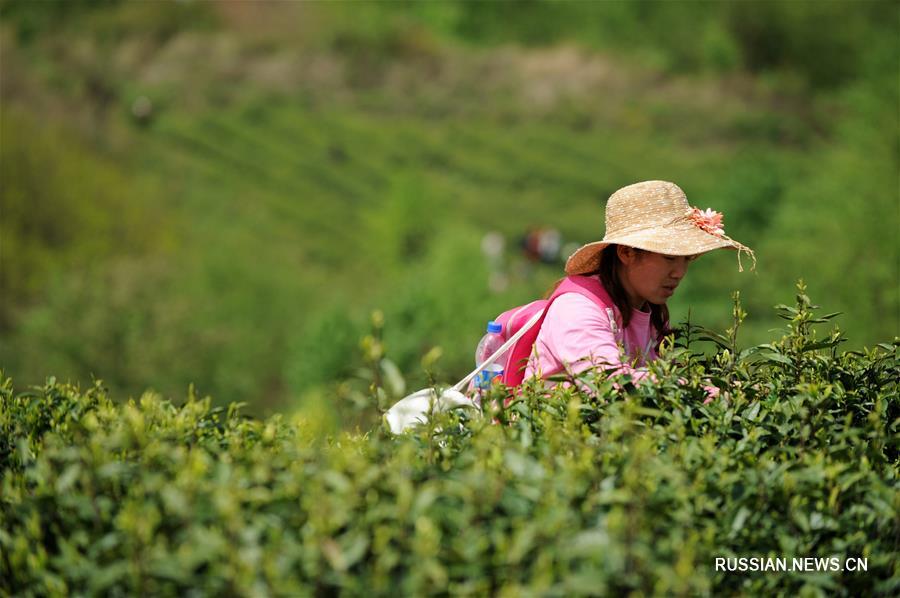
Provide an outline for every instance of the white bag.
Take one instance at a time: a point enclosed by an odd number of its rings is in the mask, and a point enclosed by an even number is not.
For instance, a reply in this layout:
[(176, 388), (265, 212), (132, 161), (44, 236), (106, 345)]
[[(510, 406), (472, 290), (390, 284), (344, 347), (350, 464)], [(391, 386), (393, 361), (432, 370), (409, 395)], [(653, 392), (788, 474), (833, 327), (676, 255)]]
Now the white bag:
[(393, 433), (398, 434), (416, 425), (428, 423), (428, 413), (435, 413), (463, 407), (479, 408), (477, 404), (462, 393), (452, 388), (446, 390), (439, 396), (434, 388), (427, 388), (416, 392), (399, 401), (386, 412), (384, 417)]

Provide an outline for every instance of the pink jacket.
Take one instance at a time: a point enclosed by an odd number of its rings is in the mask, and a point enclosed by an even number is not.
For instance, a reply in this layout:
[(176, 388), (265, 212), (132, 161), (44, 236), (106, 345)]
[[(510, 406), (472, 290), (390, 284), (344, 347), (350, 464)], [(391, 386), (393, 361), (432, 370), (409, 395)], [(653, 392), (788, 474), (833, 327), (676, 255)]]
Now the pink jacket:
[[(638, 381), (650, 375), (645, 364), (657, 358), (656, 347), (657, 332), (650, 321), (650, 313), (633, 309), (629, 325), (623, 332), (620, 328), (621, 317), (613, 307), (603, 309), (582, 294), (569, 292), (561, 295), (550, 305), (534, 344), (534, 350), (528, 361), (524, 374), (525, 379), (535, 376), (544, 377), (564, 371), (567, 363), (571, 372), (576, 374), (593, 366), (603, 366), (615, 373), (629, 373), (634, 381)], [(703, 386), (707, 394), (704, 404), (711, 402), (721, 391), (716, 387), (708, 383)]]
[(525, 379), (536, 375), (544, 377), (564, 371), (566, 363), (574, 374), (594, 366), (602, 365), (619, 373), (630, 373), (636, 381), (648, 374), (642, 366), (658, 357), (655, 348), (657, 341), (657, 333), (650, 321), (650, 313), (633, 309), (629, 325), (623, 332), (616, 320), (620, 320), (614, 308), (603, 310), (588, 298), (578, 293), (567, 293), (557, 298), (551, 305), (536, 339), (534, 352), (527, 365), (524, 375)]

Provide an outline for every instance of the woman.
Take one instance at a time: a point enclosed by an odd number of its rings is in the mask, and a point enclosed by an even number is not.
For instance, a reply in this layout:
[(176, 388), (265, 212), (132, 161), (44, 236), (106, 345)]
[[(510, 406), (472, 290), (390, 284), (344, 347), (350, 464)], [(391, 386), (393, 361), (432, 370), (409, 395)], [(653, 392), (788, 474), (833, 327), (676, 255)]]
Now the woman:
[(666, 304), (686, 274), (690, 263), (701, 254), (718, 248), (728, 248), (749, 253), (755, 259), (752, 250), (724, 235), (721, 214), (690, 207), (683, 191), (674, 183), (662, 181), (645, 181), (619, 189), (609, 199), (606, 206), (606, 232), (603, 240), (585, 245), (569, 257), (565, 270), (569, 278), (599, 297), (599, 301), (582, 292), (551, 293), (551, 302), (537, 337), (523, 377), (545, 377), (567, 370), (576, 374), (586, 369), (599, 366), (640, 379), (647, 375), (646, 364), (657, 358), (658, 344), (668, 332), (668, 310)]

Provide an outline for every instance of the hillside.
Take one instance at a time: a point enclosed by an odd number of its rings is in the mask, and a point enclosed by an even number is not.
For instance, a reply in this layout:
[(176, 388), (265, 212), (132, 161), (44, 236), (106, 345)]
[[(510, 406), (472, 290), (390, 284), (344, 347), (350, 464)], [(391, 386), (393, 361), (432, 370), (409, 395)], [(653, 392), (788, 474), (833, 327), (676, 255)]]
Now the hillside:
[[(840, 1), (821, 8), (717, 9), (706, 16), (649, 4), (586, 8), (577, 3), (527, 3), (513, 16), (498, 5), (476, 9), (465, 3), (145, 3), (6, 3), (2, 6), (2, 284), (0, 362), (19, 385), (38, 384), (48, 375), (83, 380), (97, 375), (117, 393), (136, 396), (148, 388), (179, 397), (191, 382), (220, 401), (243, 400), (259, 412), (317, 400), (331, 402), (366, 359), (359, 340), (370, 333), (370, 312), (381, 309), (385, 351), (413, 386), (425, 383), (422, 358), (440, 379), (461, 378), (487, 318), (542, 293), (561, 273), (561, 266), (527, 265), (517, 251), (518, 238), (531, 226), (553, 226), (573, 244), (601, 238), (605, 197), (622, 185), (651, 177), (677, 181), (696, 205), (724, 211), (727, 232), (757, 250), (757, 271), (738, 273), (732, 253), (704, 256), (672, 301), (672, 315), (722, 329), (730, 320), (732, 291), (739, 290), (749, 314), (744, 342), (761, 343), (779, 323), (771, 306), (788, 301), (799, 277), (829, 310), (844, 312), (839, 321), (855, 349), (890, 340), (900, 332), (898, 252), (896, 4), (873, 2), (861, 10)], [(480, 240), (490, 230), (506, 236), (508, 288), (492, 293)], [(670, 37), (641, 33), (674, 30)]]

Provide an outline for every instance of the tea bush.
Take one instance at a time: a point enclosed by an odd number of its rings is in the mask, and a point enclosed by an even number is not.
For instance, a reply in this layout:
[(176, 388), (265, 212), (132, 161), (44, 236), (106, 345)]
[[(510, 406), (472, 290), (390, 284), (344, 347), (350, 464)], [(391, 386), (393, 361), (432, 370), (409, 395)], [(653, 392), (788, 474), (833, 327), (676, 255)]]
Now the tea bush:
[[(11, 595), (191, 595), (472, 594), (481, 595), (712, 594), (895, 595), (900, 589), (898, 565), (898, 392), (900, 340), (862, 351), (839, 352), (840, 331), (818, 338), (814, 328), (831, 317), (817, 315), (801, 287), (795, 307), (779, 306), (779, 314), (790, 322), (786, 335), (770, 343), (740, 350), (735, 339), (744, 313), (736, 302), (734, 327), (721, 334), (686, 325), (678, 341), (666, 341), (661, 359), (652, 365), (655, 383), (610, 379), (599, 372), (557, 378), (570, 383), (547, 390), (531, 384), (507, 407), (443, 414), (409, 435), (394, 438), (383, 427), (321, 439), (303, 415), (259, 420), (242, 415), (240, 403), (218, 408), (192, 391), (181, 407), (150, 393), (124, 404), (114, 403), (99, 381), (84, 390), (49, 379), (43, 387), (16, 394), (8, 377), (0, 385), (0, 593)], [(868, 571), (748, 573), (715, 571), (715, 557), (866, 557)], [(705, 405), (703, 385), (710, 379), (724, 390), (717, 400)], [(713, 342), (718, 350), (706, 354), (693, 351), (699, 341)], [(488, 398), (502, 398), (506, 390), (495, 386)]]

